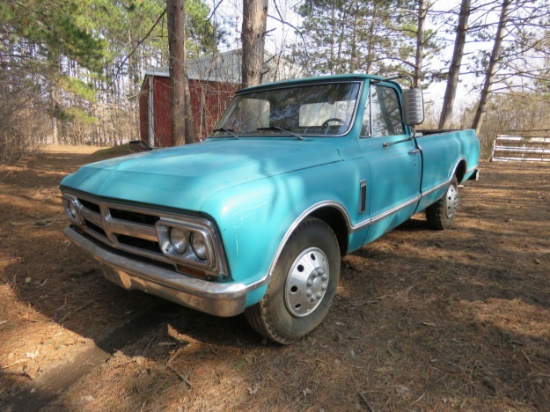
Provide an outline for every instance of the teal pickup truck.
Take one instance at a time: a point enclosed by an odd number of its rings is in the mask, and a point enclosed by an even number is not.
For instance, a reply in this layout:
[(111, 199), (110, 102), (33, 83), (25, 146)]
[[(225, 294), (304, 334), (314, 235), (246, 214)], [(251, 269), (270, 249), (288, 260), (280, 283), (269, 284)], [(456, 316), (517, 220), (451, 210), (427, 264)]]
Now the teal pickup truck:
[(459, 205), (458, 184), (478, 176), (479, 141), (473, 131), (417, 132), (413, 127), (423, 121), (422, 94), (416, 89), (403, 90), (395, 80), (369, 75), (339, 75), (267, 84), (238, 91), (211, 135), (203, 143), (146, 152), (87, 165), (61, 181), (62, 199), (71, 225), (64, 230), (70, 240), (103, 264), (105, 277), (127, 289), (138, 289), (216, 316), (234, 316), (244, 312), (251, 326), (264, 336), (282, 344), (291, 344), (317, 327), (326, 316), (337, 290), (342, 256), (361, 248), (425, 209), (428, 225), (441, 230), (450, 226)]

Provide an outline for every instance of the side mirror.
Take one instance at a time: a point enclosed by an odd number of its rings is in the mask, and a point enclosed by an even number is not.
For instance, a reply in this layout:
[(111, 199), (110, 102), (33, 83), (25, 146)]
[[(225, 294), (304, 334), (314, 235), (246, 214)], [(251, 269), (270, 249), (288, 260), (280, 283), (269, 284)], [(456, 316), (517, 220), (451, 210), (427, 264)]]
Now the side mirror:
[(417, 88), (403, 90), (402, 94), (404, 107), (404, 121), (406, 125), (412, 126), (422, 124), (424, 119), (423, 95), (421, 90)]

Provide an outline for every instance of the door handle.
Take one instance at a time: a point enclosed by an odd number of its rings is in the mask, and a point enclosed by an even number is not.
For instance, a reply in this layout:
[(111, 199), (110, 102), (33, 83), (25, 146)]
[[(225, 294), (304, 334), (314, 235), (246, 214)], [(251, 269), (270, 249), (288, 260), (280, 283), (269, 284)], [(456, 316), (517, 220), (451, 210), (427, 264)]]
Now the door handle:
[(408, 152), (409, 155), (413, 155), (417, 154), (421, 152), (421, 149), (415, 149)]

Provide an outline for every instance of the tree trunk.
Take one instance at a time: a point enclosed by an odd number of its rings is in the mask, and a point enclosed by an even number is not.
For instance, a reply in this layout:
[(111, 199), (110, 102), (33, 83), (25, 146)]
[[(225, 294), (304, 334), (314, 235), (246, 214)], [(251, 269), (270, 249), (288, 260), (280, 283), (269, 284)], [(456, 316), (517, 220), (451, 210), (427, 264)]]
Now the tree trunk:
[(424, 47), (424, 40), (425, 22), (427, 11), (427, 6), (425, 0), (419, 0), (418, 16), (417, 37), (416, 53), (415, 64), (415, 70), (413, 78), (413, 87), (417, 88), (420, 86), (420, 82), (422, 75), (422, 70)]
[(264, 59), (264, 38), (266, 27), (268, 4), (268, 0), (243, 0), (243, 19), (241, 36), (243, 53), (242, 60), (242, 79), (243, 87), (247, 87), (261, 84), (262, 71), (262, 67)]
[(185, 132), (186, 130), (185, 139), (185, 144), (195, 143), (195, 138), (194, 123), (192, 109), (191, 98), (190, 93), (189, 82), (186, 73), (184, 73), (185, 79), (184, 89), (185, 93)]
[(358, 23), (359, 13), (357, 4), (357, 0), (354, 0), (354, 7), (352, 10), (353, 15), (352, 32), (351, 42), (349, 73), (353, 73), (358, 65), (357, 58), (357, 37)]
[(442, 110), (439, 123), (439, 128), (442, 129), (448, 128), (451, 119), (452, 113), (460, 71), (468, 27), (468, 21), (471, 10), (471, 0), (462, 0), (460, 14), (458, 23), (453, 55), (450, 68), (448, 75)]
[[(342, 54), (344, 51), (344, 47), (348, 42), (346, 35), (347, 20), (346, 7), (342, 7), (339, 16), (335, 14), (335, 19), (337, 16), (340, 20), (335, 20), (335, 24), (338, 24), (337, 34), (338, 38), (338, 43), (337, 52), (334, 65), (334, 74), (340, 74), (347, 71), (345, 65), (345, 59), (342, 58)], [(332, 10), (337, 10), (335, 6)]]
[(493, 47), (487, 69), (485, 74), (485, 78), (482, 90), (480, 96), (480, 100), (475, 115), (472, 127), (479, 136), (479, 134), (485, 115), (487, 102), (492, 86), (496, 69), (500, 59), (500, 55), (502, 47), (502, 42), (505, 35), (505, 27), (508, 21), (508, 11), (512, 0), (503, 0), (501, 8), (501, 12)]
[(58, 87), (56, 82), (52, 82), (51, 86), (50, 95), (50, 106), (53, 112), (54, 112), (51, 118), (52, 133), (51, 136), (51, 143), (55, 145), (59, 145), (59, 122), (56, 116), (56, 112), (58, 108), (59, 98), (58, 91), (57, 87)]
[(374, 64), (375, 52), (375, 42), (374, 38), (375, 32), (378, 16), (378, 6), (376, 2), (373, 3), (372, 13), (370, 17), (370, 22), (368, 28), (367, 46), (366, 67), (366, 73), (371, 73)]
[(172, 141), (173, 146), (194, 142), (190, 101), (188, 79), (186, 74), (185, 37), (185, 17), (184, 0), (167, 0), (168, 23), (169, 61), (170, 85), (171, 92), (170, 99), (170, 118)]
[(335, 31), (336, 25), (335, 8), (336, 7), (332, 6), (331, 13), (332, 22), (331, 27), (331, 39), (330, 60), (330, 73), (331, 75), (335, 74), (335, 66), (336, 68), (335, 59), (335, 47), (336, 29)]

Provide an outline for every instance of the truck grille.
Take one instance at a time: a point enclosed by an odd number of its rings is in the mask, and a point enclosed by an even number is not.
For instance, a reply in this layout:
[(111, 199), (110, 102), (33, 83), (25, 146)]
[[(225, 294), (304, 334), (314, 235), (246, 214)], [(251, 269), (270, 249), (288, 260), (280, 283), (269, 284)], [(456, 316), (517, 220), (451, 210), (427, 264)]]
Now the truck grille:
[[(223, 247), (218, 230), (212, 222), (200, 217), (164, 211), (154, 208), (135, 206), (108, 200), (81, 193), (77, 193), (62, 188), (64, 209), (75, 230), (120, 251), (151, 260), (162, 266), (170, 265), (177, 272), (217, 281), (230, 279)], [(169, 235), (174, 227), (183, 231), (188, 240), (188, 247), (179, 252), (175, 248)], [(201, 236), (206, 246), (206, 255), (200, 255), (196, 252), (192, 244), (193, 236)]]
[(164, 256), (159, 246), (155, 224), (161, 218), (161, 214), (135, 207), (106, 202), (79, 195), (76, 197), (81, 206), (80, 211), (85, 224), (84, 232), (106, 244), (121, 250), (165, 263), (174, 264), (171, 260)]

